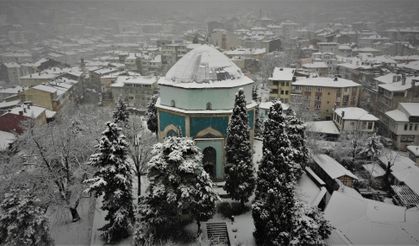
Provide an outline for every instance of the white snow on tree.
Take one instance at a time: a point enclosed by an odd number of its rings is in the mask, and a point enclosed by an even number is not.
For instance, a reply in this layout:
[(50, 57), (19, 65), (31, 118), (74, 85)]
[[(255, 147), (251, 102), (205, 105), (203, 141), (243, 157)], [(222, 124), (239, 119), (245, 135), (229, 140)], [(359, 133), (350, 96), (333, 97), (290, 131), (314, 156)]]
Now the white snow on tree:
[(136, 245), (142, 245), (149, 240), (155, 240), (163, 238), (169, 239), (168, 233), (177, 231), (182, 219), (189, 216), (197, 221), (199, 228), (201, 221), (205, 221), (211, 218), (215, 212), (215, 202), (219, 199), (213, 188), (213, 183), (210, 178), (209, 174), (204, 171), (202, 163), (202, 155), (191, 139), (176, 137), (168, 137), (163, 143), (159, 143), (154, 146), (154, 155), (148, 164), (148, 177), (150, 181), (150, 185), (148, 189), (148, 194), (140, 199), (138, 219), (136, 226), (135, 239)]
[(44, 216), (45, 212), (44, 208), (40, 207), (39, 200), (34, 197), (29, 191), (23, 190), (13, 190), (9, 193), (6, 193), (0, 205), (0, 245), (21, 246), (19, 245), (38, 246), (46, 246), (54, 244), (49, 233), (49, 226), (47, 218)]
[(295, 173), (297, 180), (302, 174), (302, 167), (306, 165), (308, 160), (308, 150), (305, 143), (305, 127), (304, 122), (297, 118), (294, 112), (292, 112), (285, 117), (286, 123), (286, 130), (288, 138), (290, 141), (291, 147), (294, 151), (293, 152), (293, 161), (297, 164), (294, 168), (293, 172)]
[(252, 160), (252, 150), (250, 141), (250, 137), (245, 97), (243, 89), (240, 89), (236, 95), (235, 103), (230, 121), (228, 126), (227, 133), (225, 150), (226, 154), (225, 181), (226, 182), (224, 188), (229, 195), (235, 200), (239, 200), (242, 205), (246, 202), (252, 194), (255, 186), (254, 170)]
[(375, 134), (377, 133), (374, 133), (366, 139), (366, 143), (365, 143), (360, 151), (360, 155), (362, 155), (373, 160), (380, 155), (382, 150), (384, 147), (381, 142), (380, 139), (380, 137)]
[(155, 95), (154, 95), (151, 100), (147, 108), (146, 116), (147, 122), (147, 126), (150, 131), (157, 134), (158, 126), (157, 115), (157, 111), (156, 104), (158, 97)]
[(113, 113), (113, 118), (115, 123), (118, 123), (124, 126), (128, 123), (129, 117), (129, 113), (127, 109), (127, 106), (121, 98), (119, 98), (116, 107), (115, 111)]
[[(330, 228), (325, 220), (323, 220), (321, 214), (312, 215), (312, 210), (305, 211), (304, 207), (296, 200), (294, 191), (297, 179), (301, 170), (300, 164), (294, 155), (296, 152), (288, 136), (286, 121), (283, 115), (280, 102), (275, 102), (269, 111), (268, 118), (265, 122), (263, 144), (263, 157), (257, 173), (257, 181), (255, 195), (255, 200), (252, 207), (252, 215), (256, 230), (254, 234), (257, 243), (263, 245), (322, 245), (330, 232)], [(321, 240), (316, 240), (320, 237)]]
[(103, 195), (102, 210), (106, 210), (107, 214), (105, 219), (108, 223), (98, 230), (103, 231), (102, 236), (107, 243), (116, 241), (126, 237), (130, 234), (134, 217), (133, 208), (131, 167), (127, 161), (127, 148), (128, 144), (125, 139), (125, 136), (121, 134), (121, 129), (114, 123), (108, 122), (106, 125), (106, 130), (102, 133), (102, 137), (97, 147), (98, 152), (91, 156), (90, 164), (97, 169), (93, 178), (86, 181), (90, 186), (87, 191), (91, 192), (95, 192), (96, 197)]

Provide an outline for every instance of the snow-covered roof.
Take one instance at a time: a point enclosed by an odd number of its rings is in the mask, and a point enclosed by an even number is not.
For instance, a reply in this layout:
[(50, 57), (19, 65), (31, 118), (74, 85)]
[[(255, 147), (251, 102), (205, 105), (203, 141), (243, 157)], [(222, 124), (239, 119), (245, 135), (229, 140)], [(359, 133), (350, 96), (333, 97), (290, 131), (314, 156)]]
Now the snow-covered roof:
[[(375, 80), (381, 83), (385, 84), (394, 83), (392, 82), (397, 82), (402, 79), (401, 78), (401, 75), (394, 73), (389, 73), (375, 78)], [(395, 77), (398, 80), (394, 81)], [(400, 76), (399, 78), (396, 77)]]
[(269, 80), (280, 81), (292, 81), (295, 71), (295, 69), (293, 68), (287, 68), (279, 67), (275, 67), (273, 74), (271, 78), (269, 78)]
[(115, 83), (112, 84), (111, 87), (122, 87), (126, 84), (134, 84), (147, 85), (151, 85), (157, 82), (158, 77), (150, 76), (145, 76), (135, 75), (133, 76), (118, 76), (115, 82)]
[(239, 67), (235, 64), (226, 56), (213, 47), (206, 45), (202, 45), (185, 54), (179, 61), (175, 63), (165, 76), (159, 80), (159, 84), (162, 85), (173, 86), (187, 88), (220, 88), (235, 87), (253, 83), (254, 81), (243, 75), (243, 74)]
[(390, 118), (397, 122), (409, 122), (409, 119), (407, 115), (403, 112), (398, 109), (394, 110), (388, 111), (384, 114), (386, 115)]
[(359, 179), (352, 172), (348, 170), (344, 167), (341, 164), (331, 157), (325, 154), (319, 154), (311, 156), (313, 159), (317, 164), (320, 167), (333, 179), (335, 179), (344, 176), (348, 176), (354, 179)]
[(0, 131), (0, 151), (3, 151), (7, 149), (9, 145), (9, 144), (13, 143), (16, 139), (16, 136), (13, 134), (8, 132), (2, 131)]
[(391, 167), (392, 174), (395, 178), (401, 182), (403, 182), (417, 194), (419, 195), (419, 168), (414, 161), (407, 157), (396, 153), (397, 152), (392, 152), (393, 159), (388, 160), (389, 157), (384, 154), (379, 156), (379, 160), (386, 166), (389, 161), (395, 164)]
[(379, 119), (365, 110), (361, 108), (355, 107), (347, 107), (343, 108), (339, 108), (335, 109), (335, 113), (338, 115), (342, 116), (343, 112), (344, 112), (343, 120), (351, 120), (370, 121), (378, 121)]
[(340, 133), (337, 127), (333, 121), (309, 121), (311, 122), (306, 122), (306, 127), (307, 131), (311, 132), (315, 132), (325, 134), (339, 135)]
[(238, 49), (226, 51), (223, 53), (229, 56), (238, 56), (255, 55), (259, 55), (267, 53), (265, 48), (238, 48)]
[(401, 109), (402, 109), (410, 116), (414, 116), (419, 117), (419, 103), (400, 103), (399, 105)]
[(326, 62), (315, 62), (311, 63), (307, 63), (302, 65), (303, 68), (309, 69), (324, 68), (328, 68), (328, 64), (327, 66)]
[(1, 88), (0, 89), (0, 93), (3, 94), (17, 94), (20, 90), (21, 92), (23, 88), (20, 86), (15, 86), (17, 87)]
[(57, 91), (57, 89), (51, 86), (45, 85), (44, 85), (40, 84), (42, 85), (37, 85), (31, 88), (38, 90), (50, 93), (56, 93)]
[(350, 87), (361, 86), (360, 84), (356, 83), (351, 80), (349, 80), (341, 78), (318, 77), (316, 78), (309, 78), (298, 80), (292, 83), (292, 85), (297, 86), (309, 86), (330, 87), (334, 87), (339, 88)]
[[(327, 242), (330, 245), (342, 244), (342, 241), (354, 245), (415, 245), (419, 243), (419, 230), (417, 230), (419, 223), (419, 211), (416, 207), (407, 210), (403, 207), (398, 206), (364, 198), (360, 196), (356, 197), (345, 192), (335, 191), (332, 195), (325, 210), (325, 217), (335, 228), (333, 234)], [(344, 187), (344, 191), (352, 188)]]
[(8, 63), (4, 63), (4, 66), (8, 68), (20, 68), (20, 65), (18, 63), (14, 62), (10, 62)]
[(311, 178), (305, 171), (298, 181), (297, 185), (296, 186), (296, 193), (298, 198), (302, 201), (308, 205), (313, 207), (317, 207), (327, 192), (326, 188), (315, 183)]
[(22, 112), (23, 116), (24, 116), (35, 119), (36, 118), (44, 112), (45, 112), (46, 109), (42, 107), (35, 106), (31, 106), (29, 107), (26, 105), (21, 105), (23, 106), (18, 106), (11, 109), (10, 109), (9, 113), (17, 115), (21, 114), (18, 112)]
[(18, 100), (13, 100), (11, 101), (4, 101), (0, 102), (0, 109), (9, 108), (15, 106), (16, 106), (22, 101)]
[(419, 155), (419, 146), (415, 145), (410, 145), (406, 147), (408, 151), (415, 155), (417, 158)]
[(385, 171), (382, 167), (377, 164), (364, 164), (363, 167), (365, 170), (369, 172), (371, 176), (375, 178), (376, 177), (380, 177), (385, 175)]
[(418, 82), (416, 82), (419, 78), (417, 77), (406, 77), (406, 81), (403, 83), (402, 81), (391, 83), (386, 84), (382, 84), (378, 85), (380, 87), (388, 91), (396, 92), (399, 91), (404, 91), (410, 89), (412, 86), (412, 80), (415, 80), (415, 87), (416, 86), (418, 86), (419, 84)]
[(402, 67), (417, 71), (419, 71), (419, 61), (411, 61), (413, 62), (409, 62), (408, 64), (401, 64), (398, 66)]

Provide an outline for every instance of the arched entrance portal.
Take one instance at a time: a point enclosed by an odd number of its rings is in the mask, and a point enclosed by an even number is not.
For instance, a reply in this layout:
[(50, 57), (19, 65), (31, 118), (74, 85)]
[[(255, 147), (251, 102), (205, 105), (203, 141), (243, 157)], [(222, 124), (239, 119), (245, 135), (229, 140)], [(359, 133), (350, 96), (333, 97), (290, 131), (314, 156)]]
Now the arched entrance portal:
[(216, 150), (212, 147), (206, 147), (203, 151), (203, 163), (204, 169), (210, 176), (212, 178), (216, 177)]

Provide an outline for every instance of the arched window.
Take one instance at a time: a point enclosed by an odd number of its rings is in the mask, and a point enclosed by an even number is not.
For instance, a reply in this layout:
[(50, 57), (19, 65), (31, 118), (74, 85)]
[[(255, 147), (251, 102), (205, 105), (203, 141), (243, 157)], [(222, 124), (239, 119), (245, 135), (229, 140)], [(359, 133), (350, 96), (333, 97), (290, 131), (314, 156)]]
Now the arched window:
[(207, 102), (206, 106), (206, 110), (212, 110), (212, 106), (211, 102)]
[(174, 100), (171, 100), (170, 102), (170, 106), (173, 107), (177, 106), (176, 105)]

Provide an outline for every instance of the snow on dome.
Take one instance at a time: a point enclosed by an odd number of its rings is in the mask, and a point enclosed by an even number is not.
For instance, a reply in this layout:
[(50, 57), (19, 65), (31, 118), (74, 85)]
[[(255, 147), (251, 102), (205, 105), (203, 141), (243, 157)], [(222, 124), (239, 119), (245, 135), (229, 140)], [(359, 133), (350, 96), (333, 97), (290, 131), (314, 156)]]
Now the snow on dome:
[(197, 47), (185, 55), (176, 63), (172, 67), (166, 74), (165, 79), (174, 83), (206, 83), (214, 81), (234, 80), (242, 78), (244, 76), (240, 68), (236, 65), (226, 56), (213, 47), (206, 45)]

